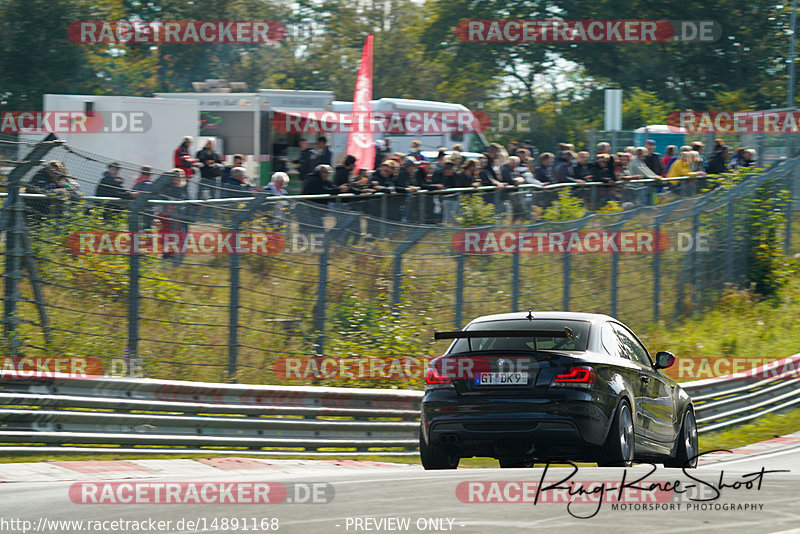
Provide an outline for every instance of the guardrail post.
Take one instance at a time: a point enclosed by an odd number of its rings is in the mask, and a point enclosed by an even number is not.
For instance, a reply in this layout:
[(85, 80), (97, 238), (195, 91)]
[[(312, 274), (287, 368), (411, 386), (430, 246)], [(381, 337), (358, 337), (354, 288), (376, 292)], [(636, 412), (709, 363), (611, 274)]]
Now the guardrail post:
[(465, 257), (463, 253), (459, 253), (457, 256), (456, 277), (455, 311), (454, 324), (454, 328), (458, 330), (462, 327), (463, 301), (464, 282), (465, 264)]
[(519, 311), (520, 281), (520, 255), (519, 250), (515, 250), (512, 256), (512, 267), (511, 290), (511, 311)]

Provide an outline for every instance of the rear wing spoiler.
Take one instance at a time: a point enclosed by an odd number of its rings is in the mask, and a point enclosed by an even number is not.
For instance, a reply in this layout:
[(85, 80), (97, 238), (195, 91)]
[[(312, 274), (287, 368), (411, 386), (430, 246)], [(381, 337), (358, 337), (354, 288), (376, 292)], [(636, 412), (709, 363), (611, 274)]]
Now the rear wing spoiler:
[(434, 339), (438, 340), (447, 339), (465, 339), (496, 337), (520, 337), (524, 338), (547, 337), (554, 337), (567, 338), (573, 341), (576, 337), (570, 327), (565, 327), (560, 330), (489, 330), (483, 331), (479, 330), (463, 331), (434, 332)]

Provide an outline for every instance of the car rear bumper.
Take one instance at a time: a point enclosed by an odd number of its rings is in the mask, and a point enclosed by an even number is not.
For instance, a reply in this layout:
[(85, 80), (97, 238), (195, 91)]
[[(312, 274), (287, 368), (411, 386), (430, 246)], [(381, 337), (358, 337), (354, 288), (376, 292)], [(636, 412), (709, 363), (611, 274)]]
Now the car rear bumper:
[(597, 392), (572, 391), (561, 393), (560, 398), (540, 399), (490, 398), (457, 396), (448, 392), (431, 392), (423, 399), (421, 420), (424, 436), (428, 443), (447, 443), (451, 444), (475, 441), (500, 441), (509, 440), (530, 442), (533, 446), (598, 446), (604, 443), (613, 413), (614, 403), (611, 399), (599, 399)]

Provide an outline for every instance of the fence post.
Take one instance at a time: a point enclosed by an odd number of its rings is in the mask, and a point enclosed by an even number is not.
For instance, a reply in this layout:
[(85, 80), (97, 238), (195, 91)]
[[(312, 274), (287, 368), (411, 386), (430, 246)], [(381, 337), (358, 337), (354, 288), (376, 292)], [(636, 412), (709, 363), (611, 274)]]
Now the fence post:
[[(653, 266), (653, 314), (654, 322), (658, 322), (660, 313), (660, 293), (661, 289), (660, 274), (661, 253), (660, 245), (657, 245), (658, 249), (654, 250), (652, 268)], [(661, 222), (660, 217), (655, 217), (655, 229), (656, 243), (660, 243), (660, 238), (661, 234), (660, 230), (661, 226)]]
[[(132, 360), (138, 359), (140, 296), (140, 254), (130, 254), (129, 261), (128, 318), (128, 337), (125, 353), (126, 367), (129, 374), (132, 370)], [(148, 200), (159, 194), (172, 180), (175, 175), (171, 173), (166, 173), (159, 177), (153, 184), (150, 190), (142, 193), (129, 205), (128, 222), (128, 229), (133, 235), (141, 230), (141, 216), (148, 204)]]
[[(17, 304), (21, 298), (19, 291), (19, 283), (22, 277), (22, 260), (25, 256), (25, 222), (24, 218), (25, 204), (20, 195), (21, 180), (29, 170), (40, 164), (45, 155), (57, 144), (64, 143), (51, 133), (35, 146), (24, 157), (22, 162), (15, 167), (7, 177), (8, 195), (5, 201), (0, 218), (0, 231), (6, 231), (5, 271), (4, 294), (4, 313), (3, 318), (4, 334), (10, 345), (11, 356), (17, 356), (21, 342), (17, 337), (17, 326), (20, 322), (17, 312)], [(43, 324), (46, 330), (46, 316), (42, 316)], [(40, 315), (44, 311), (40, 306)]]
[(320, 255), (319, 272), (317, 287), (317, 298), (314, 310), (314, 323), (313, 328), (316, 333), (316, 337), (314, 349), (315, 355), (319, 357), (324, 356), (325, 327), (326, 319), (327, 285), (330, 242), (330, 237), (329, 232), (325, 232), (322, 251)]
[[(238, 355), (238, 334), (239, 312), (240, 274), (241, 269), (239, 252), (235, 249), (230, 256), (230, 287), (229, 310), (228, 362), (228, 366), (227, 377), (229, 382), (236, 382), (237, 363)], [(239, 232), (241, 224), (237, 221), (233, 226), (232, 232), (235, 234)]]
[(18, 356), (18, 349), (22, 344), (17, 335), (17, 327), (20, 321), (17, 311), (17, 303), (22, 299), (18, 289), (22, 277), (21, 268), (21, 260), (24, 255), (23, 247), (24, 217), (24, 203), (17, 193), (15, 203), (10, 207), (12, 220), (10, 227), (6, 232), (6, 268), (4, 320), (5, 335), (10, 347), (12, 357)]
[(692, 314), (696, 313), (699, 307), (701, 286), (700, 281), (700, 275), (698, 247), (697, 242), (699, 238), (699, 212), (696, 208), (692, 218), (692, 237), (693, 237), (690, 254), (691, 254), (692, 284), (693, 288), (692, 297), (692, 301), (693, 307)]
[(399, 303), (402, 291), (402, 255), (406, 252), (422, 238), (429, 231), (429, 227), (418, 227), (413, 233), (394, 250), (393, 275), (393, 293), (392, 308), (395, 312)]
[(456, 277), (455, 313), (454, 324), (454, 329), (460, 329), (462, 324), (463, 307), (464, 275), (465, 270), (464, 266), (465, 262), (465, 258), (463, 253), (459, 253), (457, 256)]
[(565, 311), (569, 311), (570, 301), (570, 286), (571, 264), (571, 253), (568, 251), (564, 253), (563, 262), (563, 281), (562, 304), (562, 309)]
[(725, 272), (726, 282), (734, 282), (734, 245), (733, 241), (734, 233), (734, 207), (733, 205), (734, 199), (732, 195), (728, 195), (728, 200), (726, 222), (726, 251)]
[(786, 175), (787, 177), (788, 187), (790, 195), (786, 207), (786, 220), (784, 242), (784, 253), (789, 255), (791, 248), (792, 220), (794, 196), (794, 173), (789, 171)]

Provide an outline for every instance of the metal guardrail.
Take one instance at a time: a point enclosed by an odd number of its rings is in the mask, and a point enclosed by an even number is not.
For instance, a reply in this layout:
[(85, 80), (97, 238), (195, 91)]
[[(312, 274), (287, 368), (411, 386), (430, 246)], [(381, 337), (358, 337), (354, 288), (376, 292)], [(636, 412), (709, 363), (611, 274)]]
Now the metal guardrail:
[(7, 378), (15, 375), (6, 373), (0, 384), (0, 444), (0, 454), (38, 453), (43, 445), (58, 445), (57, 451), (75, 451), (76, 446), (114, 445), (114, 452), (152, 453), (157, 445), (159, 453), (187, 453), (193, 450), (201, 453), (272, 454), (307, 454), (337, 456), (360, 454), (400, 455), (416, 454), (420, 392), (412, 391), (290, 386), (262, 386), (116, 378)]
[[(0, 382), (0, 454), (35, 454), (43, 452), (79, 452), (239, 454), (314, 455), (320, 456), (385, 455), (416, 455), (420, 391), (296, 386), (261, 386), (118, 378), (19, 378), (6, 372)], [(800, 353), (735, 376), (707, 379), (681, 385), (693, 397), (700, 433), (717, 430), (800, 404)]]
[(773, 412), (794, 406), (800, 405), (800, 353), (742, 373), (738, 376), (727, 378), (713, 378), (682, 384), (683, 388), (691, 395), (694, 402), (699, 432), (708, 432), (723, 429), (732, 425), (744, 423)]

